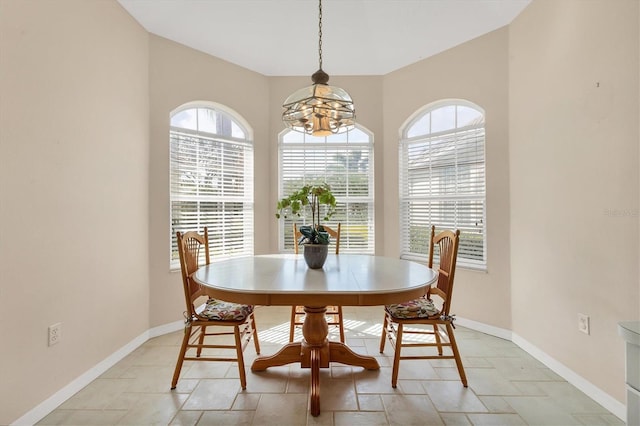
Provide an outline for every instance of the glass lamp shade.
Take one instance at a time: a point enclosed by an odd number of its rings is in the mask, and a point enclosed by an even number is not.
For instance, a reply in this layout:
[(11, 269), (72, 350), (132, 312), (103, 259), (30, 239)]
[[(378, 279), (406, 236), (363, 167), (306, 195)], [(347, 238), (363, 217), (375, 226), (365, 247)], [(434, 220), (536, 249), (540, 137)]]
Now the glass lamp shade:
[(346, 91), (338, 87), (317, 83), (299, 90), (295, 92), (286, 99), (283, 105), (284, 111), (282, 117), (285, 124), (288, 128), (315, 136), (328, 136), (332, 134), (347, 132), (355, 127), (355, 109), (352, 99)]

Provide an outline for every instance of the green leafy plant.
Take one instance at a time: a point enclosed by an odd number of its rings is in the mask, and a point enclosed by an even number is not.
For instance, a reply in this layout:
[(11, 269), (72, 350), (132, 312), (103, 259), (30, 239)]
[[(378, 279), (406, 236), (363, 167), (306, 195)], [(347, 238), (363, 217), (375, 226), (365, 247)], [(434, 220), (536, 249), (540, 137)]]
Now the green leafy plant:
[(327, 221), (336, 212), (336, 200), (328, 184), (324, 183), (317, 185), (305, 185), (297, 191), (278, 201), (277, 206), (276, 218), (287, 217), (287, 213), (289, 212), (300, 217), (302, 212), (306, 207), (310, 208), (312, 215), (312, 225), (305, 225), (298, 228), (302, 236), (297, 244), (329, 244), (329, 235), (320, 224), (320, 216), (321, 206), (325, 206), (322, 220)]

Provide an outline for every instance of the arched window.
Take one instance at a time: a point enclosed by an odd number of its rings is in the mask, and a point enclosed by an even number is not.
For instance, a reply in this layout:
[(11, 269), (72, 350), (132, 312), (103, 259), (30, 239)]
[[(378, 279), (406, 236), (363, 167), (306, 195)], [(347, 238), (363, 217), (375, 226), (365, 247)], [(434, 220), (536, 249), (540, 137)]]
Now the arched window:
[(461, 237), (458, 255), (458, 265), (471, 268), (486, 269), (486, 237), (485, 219), (486, 213), (485, 178), (485, 119), (483, 110), (478, 106), (464, 100), (447, 100), (428, 105), (416, 113), (401, 129), (399, 164), (400, 178), (401, 257), (416, 260), (426, 260), (428, 255), (430, 228), (434, 224), (437, 229), (460, 229)]
[(253, 240), (254, 207), (253, 194), (253, 145), (251, 129), (237, 113), (219, 104), (199, 102), (183, 105), (171, 113), (170, 122), (170, 203), (171, 225), (171, 267), (179, 267), (179, 261), (176, 242), (176, 231), (196, 230), (203, 233), (204, 226), (208, 227), (211, 257), (229, 257), (254, 254)]
[[(373, 135), (363, 127), (357, 125), (355, 129), (345, 133), (331, 135), (326, 137), (317, 137), (290, 130), (283, 131), (279, 138), (279, 194), (280, 198), (290, 194), (307, 184), (322, 183), (326, 182), (330, 185), (337, 202), (337, 211), (326, 225), (331, 226), (341, 223), (340, 253), (374, 253), (374, 182), (373, 159)], [(299, 225), (312, 222), (310, 217), (289, 217), (280, 220), (280, 238), (279, 247), (281, 251), (289, 251), (293, 249), (292, 225), (294, 220)]]

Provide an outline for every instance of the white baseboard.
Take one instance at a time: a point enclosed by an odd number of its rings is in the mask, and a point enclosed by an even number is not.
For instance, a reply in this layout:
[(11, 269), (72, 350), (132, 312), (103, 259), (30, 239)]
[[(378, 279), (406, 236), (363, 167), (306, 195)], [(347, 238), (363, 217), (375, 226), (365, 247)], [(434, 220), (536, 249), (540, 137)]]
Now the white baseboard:
[[(171, 323), (152, 328), (144, 332), (101, 362), (92, 368), (18, 419), (11, 425), (22, 426), (33, 425), (39, 421), (72, 396), (101, 375), (118, 362), (149, 339), (180, 330), (183, 326), (183, 321), (176, 321)], [(598, 403), (622, 420), (626, 420), (626, 406), (582, 377), (518, 335), (508, 330), (463, 318), (457, 318), (456, 323), (464, 327), (481, 332), (513, 342)]]
[(183, 328), (186, 323), (183, 321), (177, 321), (159, 326), (158, 326), (148, 330), (149, 336), (148, 338), (152, 338), (177, 331)]
[(626, 405), (605, 392), (590, 382), (544, 352), (517, 334), (513, 333), (512, 341), (528, 353), (548, 367), (557, 374), (615, 415), (622, 420), (626, 422)]
[(508, 330), (488, 325), (475, 321), (462, 318), (456, 318), (456, 323), (467, 328), (511, 341), (549, 368), (557, 374), (622, 420), (626, 422), (626, 405), (622, 403), (570, 369), (547, 354), (520, 336)]
[(71, 397), (105, 372), (144, 343), (151, 338), (179, 330), (183, 327), (184, 321), (177, 321), (171, 323), (149, 329), (138, 336), (86, 372), (58, 391), (53, 395), (12, 423), (12, 425), (21, 426), (28, 426), (33, 425), (46, 416)]
[(509, 330), (489, 325), (479, 322), (463, 318), (456, 317), (455, 323), (460, 326), (464, 327), (500, 338), (511, 341), (512, 339), (512, 332)]

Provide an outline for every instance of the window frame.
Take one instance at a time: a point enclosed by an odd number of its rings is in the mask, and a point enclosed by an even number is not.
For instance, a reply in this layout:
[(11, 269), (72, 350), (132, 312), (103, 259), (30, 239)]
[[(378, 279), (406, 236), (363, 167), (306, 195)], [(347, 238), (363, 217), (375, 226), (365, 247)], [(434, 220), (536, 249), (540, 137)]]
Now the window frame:
[[(288, 146), (300, 151), (312, 148), (329, 150), (343, 149), (347, 151), (356, 147), (360, 147), (367, 152), (367, 166), (368, 196), (351, 196), (340, 194), (333, 185), (332, 189), (338, 205), (338, 213), (325, 223), (321, 219), (321, 223), (334, 228), (341, 221), (340, 253), (346, 253), (375, 254), (375, 181), (374, 158), (374, 134), (363, 126), (356, 124), (355, 129), (367, 137), (367, 142), (350, 140), (349, 135), (352, 131), (326, 137), (314, 137), (285, 128), (278, 136), (278, 199), (286, 197), (283, 176), (284, 166), (283, 149)], [(311, 222), (310, 218), (303, 217), (287, 218), (281, 217), (278, 221), (278, 250), (282, 253), (291, 251), (293, 246), (292, 221), (300, 225)], [(367, 204), (367, 222), (365, 226), (361, 221), (350, 222), (347, 203), (352, 204)], [(366, 226), (366, 247), (358, 243), (357, 231), (352, 231), (353, 227)], [(289, 134), (301, 138), (302, 142), (285, 142), (284, 138)], [(346, 142), (327, 142), (327, 139), (338, 139), (346, 138)], [(321, 183), (315, 179), (310, 179), (309, 181), (303, 180), (304, 184), (311, 183)], [(341, 204), (345, 209), (344, 213), (345, 219), (341, 219)]]
[[(425, 105), (412, 114), (402, 125), (399, 132), (399, 155), (398, 159), (399, 195), (400, 257), (404, 259), (425, 262), (428, 258), (428, 248), (426, 253), (412, 252), (410, 231), (412, 220), (410, 203), (454, 203), (453, 207), (445, 208), (441, 205), (440, 209), (434, 213), (434, 208), (427, 207), (424, 216), (431, 220), (431, 216), (449, 213), (454, 219), (454, 227), (461, 229), (461, 248), (463, 252), (459, 250), (457, 264), (460, 268), (487, 271), (487, 226), (486, 215), (487, 211), (486, 174), (486, 114), (484, 109), (476, 104), (463, 99), (444, 99)], [(451, 172), (450, 167), (454, 167), (453, 171), (456, 191), (461, 187), (460, 182), (472, 183), (473, 179), (461, 180), (459, 176), (460, 172), (458, 154), (465, 146), (456, 142), (463, 139), (466, 132), (482, 140), (482, 151), (474, 159), (482, 164), (481, 191), (472, 193), (443, 193), (439, 195), (410, 195), (409, 183), (411, 179), (409, 167), (409, 148), (420, 143), (428, 144), (436, 140), (449, 139), (453, 141), (455, 161), (441, 166), (444, 172)], [(465, 256), (464, 247), (473, 247), (471, 226), (458, 219), (461, 215), (459, 205), (466, 202), (472, 207), (474, 202), (481, 205), (482, 213), (474, 217), (480, 218), (480, 225), (475, 221), (476, 230), (482, 235), (482, 252), (480, 260)], [(451, 128), (432, 132), (431, 116), (429, 116), (429, 131), (409, 136), (414, 126), (422, 120), (426, 122), (425, 116), (445, 107), (455, 107), (454, 121), (455, 125)], [(481, 115), (482, 122), (458, 127), (458, 107), (471, 108)], [(433, 161), (432, 156), (425, 160), (432, 167)], [(427, 182), (425, 186), (432, 188), (432, 182)], [(428, 246), (428, 235), (423, 243)], [(433, 148), (427, 151), (431, 156)], [(438, 233), (438, 223), (433, 223), (436, 227)]]
[[(185, 203), (191, 201), (195, 197), (197, 202), (214, 203), (242, 203), (243, 209), (242, 231), (244, 235), (249, 235), (253, 236), (255, 203), (254, 198), (254, 172), (255, 162), (254, 158), (255, 148), (253, 137), (253, 130), (246, 120), (238, 113), (225, 105), (208, 101), (195, 101), (183, 104), (171, 111), (169, 115), (169, 260), (170, 270), (180, 270), (180, 264), (177, 252), (177, 245), (175, 232), (181, 227), (174, 222), (174, 203), (181, 202)], [(242, 195), (197, 195), (181, 193), (174, 190), (176, 172), (174, 160), (174, 139), (177, 135), (188, 136), (215, 142), (220, 149), (236, 146), (243, 146), (242, 151), (243, 177)], [(244, 133), (244, 138), (237, 137), (184, 127), (173, 126), (171, 122), (174, 117), (180, 113), (194, 108), (198, 117), (198, 109), (205, 109), (214, 111), (227, 119)], [(188, 228), (203, 233), (205, 225), (209, 227), (210, 247), (212, 260), (234, 257), (234, 254), (220, 253), (220, 249), (224, 252), (232, 251), (233, 247), (217, 243), (215, 239), (216, 229), (211, 218), (207, 218), (203, 212), (202, 207), (198, 205), (195, 220), (197, 226)], [(254, 238), (243, 238), (241, 251), (237, 256), (254, 255)], [(222, 184), (222, 191), (231, 189), (226, 184)], [(235, 222), (229, 222), (226, 226), (230, 227)], [(200, 202), (200, 197), (205, 199)]]

